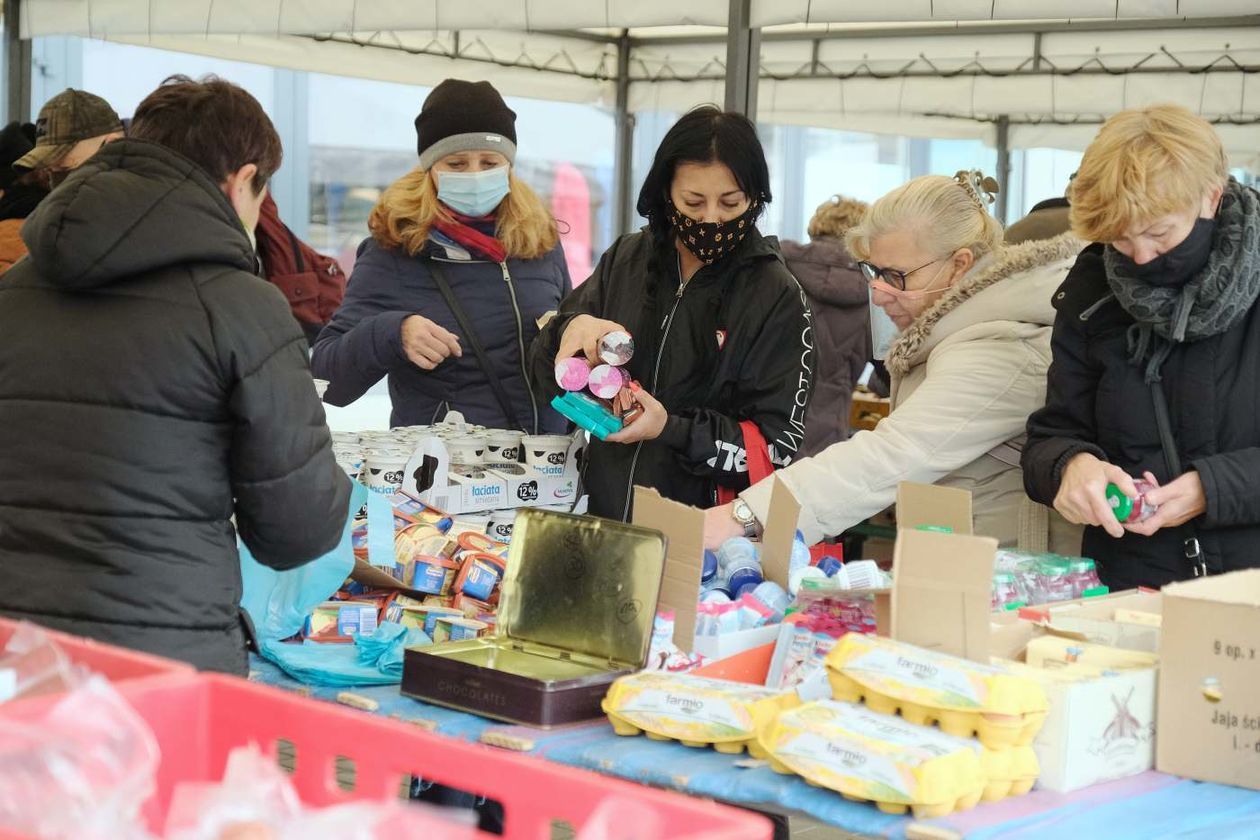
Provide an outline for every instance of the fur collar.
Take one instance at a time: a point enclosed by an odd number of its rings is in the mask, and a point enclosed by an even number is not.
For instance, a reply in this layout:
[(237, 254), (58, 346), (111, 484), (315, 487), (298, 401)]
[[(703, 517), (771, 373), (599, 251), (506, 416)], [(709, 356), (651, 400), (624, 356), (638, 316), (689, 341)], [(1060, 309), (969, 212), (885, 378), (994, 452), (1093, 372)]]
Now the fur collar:
[(913, 362), (918, 352), (940, 320), (980, 292), (1004, 280), (1038, 267), (1076, 256), (1087, 245), (1069, 232), (1049, 240), (1035, 240), (1008, 247), (1002, 246), (995, 253), (984, 258), (966, 275), (925, 311), (899, 336), (890, 349), (886, 363), (889, 372), (895, 376), (904, 376), (913, 366)]

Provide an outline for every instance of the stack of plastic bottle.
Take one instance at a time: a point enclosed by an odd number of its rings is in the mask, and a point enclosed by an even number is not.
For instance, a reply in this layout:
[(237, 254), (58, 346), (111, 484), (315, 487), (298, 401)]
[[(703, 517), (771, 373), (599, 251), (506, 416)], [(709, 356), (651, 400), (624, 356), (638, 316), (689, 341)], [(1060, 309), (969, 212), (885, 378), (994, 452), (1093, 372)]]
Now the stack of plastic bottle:
[[(781, 623), (793, 599), (781, 585), (764, 579), (760, 545), (740, 536), (725, 541), (716, 552), (706, 551), (701, 581), (701, 596), (698, 608), (697, 631), (698, 635), (717, 635)], [(793, 546), (789, 569), (793, 570), (810, 565), (810, 555), (799, 532)]]
[(1031, 553), (1009, 550), (999, 550), (996, 557), (991, 608), (995, 610), (1014, 609), (1023, 606), (1033, 606), (1105, 594), (1109, 591), (1101, 584), (1094, 561), (1087, 558), (1064, 556), (1046, 553)]
[(634, 341), (627, 332), (613, 331), (602, 337), (599, 343), (600, 364), (592, 365), (582, 356), (560, 360), (555, 367), (555, 381), (566, 393), (552, 400), (552, 406), (566, 417), (601, 439), (622, 429), (622, 420), (610, 411), (611, 400), (631, 383), (631, 376), (625, 367), (634, 356)]

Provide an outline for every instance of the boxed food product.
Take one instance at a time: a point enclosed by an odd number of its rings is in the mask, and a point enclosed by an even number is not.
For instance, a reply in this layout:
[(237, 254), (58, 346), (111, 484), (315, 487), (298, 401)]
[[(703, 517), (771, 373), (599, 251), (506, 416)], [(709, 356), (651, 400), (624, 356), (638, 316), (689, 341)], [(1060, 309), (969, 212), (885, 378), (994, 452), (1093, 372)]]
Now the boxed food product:
[(687, 746), (698, 747), (713, 746), (718, 752), (739, 754), (756, 738), (757, 732), (784, 709), (796, 704), (794, 695), (744, 684), (689, 675), (649, 671), (620, 678), (612, 686), (602, 705), (618, 735), (634, 736), (642, 733), (655, 740), (677, 740)]
[(1173, 584), (1163, 589), (1163, 624), (1160, 648), (1158, 770), (1195, 779), (1260, 789), (1260, 640), (1260, 568)]
[[(975, 741), (956, 737), (848, 703), (822, 700), (780, 714), (760, 735), (759, 742), (776, 772), (797, 774), (816, 785), (834, 790), (853, 800), (874, 802), (884, 812), (899, 814), (913, 809), (916, 818), (935, 818), (976, 806), (983, 797), (989, 782), (984, 773), (982, 747)], [(1010, 775), (1018, 771), (1010, 760), (993, 761), (993, 768)]]
[(875, 711), (890, 714), (900, 711), (904, 719), (917, 724), (938, 723), (944, 732), (964, 738), (978, 733), (979, 741), (991, 749), (1030, 745), (1046, 717), (1047, 703), (1044, 691), (1036, 682), (1011, 674), (1008, 670), (918, 648), (900, 641), (849, 633), (839, 641), (826, 660), (835, 699), (853, 702), (863, 699)]

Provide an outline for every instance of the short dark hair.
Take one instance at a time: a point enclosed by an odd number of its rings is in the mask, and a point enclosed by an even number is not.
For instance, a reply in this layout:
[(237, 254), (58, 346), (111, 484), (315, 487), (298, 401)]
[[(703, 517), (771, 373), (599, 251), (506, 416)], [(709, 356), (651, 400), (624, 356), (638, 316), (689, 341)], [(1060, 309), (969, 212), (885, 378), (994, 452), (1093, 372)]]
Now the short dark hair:
[(705, 163), (720, 162), (729, 168), (737, 183), (749, 199), (759, 201), (758, 215), (771, 200), (770, 179), (764, 151), (752, 122), (742, 114), (723, 111), (714, 105), (703, 105), (692, 110), (679, 119), (667, 133), (656, 152), (652, 166), (644, 181), (637, 202), (637, 212), (647, 219), (654, 237), (659, 241), (667, 240), (670, 228), (667, 209), (667, 201), (677, 166), (681, 163)]
[(255, 194), (260, 193), (281, 165), (283, 154), (280, 138), (271, 121), (255, 98), (241, 87), (212, 75), (207, 75), (196, 81), (185, 75), (176, 75), (168, 78), (136, 107), (129, 136), (159, 143), (184, 155), (205, 169), (216, 182), (221, 182), (247, 164), (254, 164), (258, 171), (252, 183)]

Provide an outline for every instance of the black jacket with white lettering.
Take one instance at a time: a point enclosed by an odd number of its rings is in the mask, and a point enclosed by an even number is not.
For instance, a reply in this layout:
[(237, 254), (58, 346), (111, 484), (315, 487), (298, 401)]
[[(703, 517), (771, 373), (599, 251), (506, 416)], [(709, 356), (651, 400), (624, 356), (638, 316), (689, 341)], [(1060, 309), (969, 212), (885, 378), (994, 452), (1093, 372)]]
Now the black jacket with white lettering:
[(765, 438), (773, 464), (784, 466), (796, 458), (802, 443), (805, 415), (813, 385), (811, 317), (803, 291), (785, 266), (775, 238), (763, 237), (754, 229), (731, 256), (702, 269), (683, 287), (680, 283), (677, 255), (655, 244), (647, 230), (621, 237), (603, 256), (593, 275), (563, 302), (560, 312), (540, 333), (531, 349), (532, 374), (549, 395), (560, 393), (554, 381), (554, 364), (562, 333), (574, 315), (588, 314), (620, 323), (635, 337), (635, 355), (628, 367), (632, 376), (666, 405), (670, 417), (660, 438), (636, 446), (593, 441), (582, 469), (593, 515), (628, 520), (631, 510), (629, 489), (636, 484), (655, 488), (668, 498), (702, 508), (714, 505), (718, 486), (741, 490), (749, 484), (742, 421), (754, 421)]

